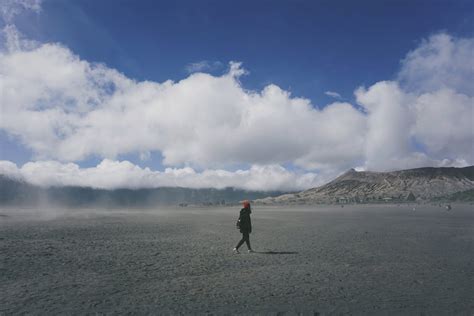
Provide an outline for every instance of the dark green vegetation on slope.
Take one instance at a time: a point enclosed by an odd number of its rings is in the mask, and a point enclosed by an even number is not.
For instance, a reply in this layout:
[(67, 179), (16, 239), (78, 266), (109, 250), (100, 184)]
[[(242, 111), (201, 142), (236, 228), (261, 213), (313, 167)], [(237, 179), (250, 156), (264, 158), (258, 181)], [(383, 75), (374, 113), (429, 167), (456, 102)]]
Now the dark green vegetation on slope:
[(473, 202), (474, 200), (474, 189), (470, 189), (470, 190), (463, 191), (454, 193), (446, 196), (439, 197), (435, 200), (443, 201), (462, 202)]

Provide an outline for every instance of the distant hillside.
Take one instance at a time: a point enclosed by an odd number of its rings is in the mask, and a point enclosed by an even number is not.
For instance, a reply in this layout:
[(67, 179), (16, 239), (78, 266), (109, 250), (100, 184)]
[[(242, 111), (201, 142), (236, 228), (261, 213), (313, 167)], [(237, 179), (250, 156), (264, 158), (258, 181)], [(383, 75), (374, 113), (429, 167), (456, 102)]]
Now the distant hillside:
[(262, 191), (249, 191), (231, 188), (220, 189), (195, 189), (175, 187), (164, 187), (148, 189), (124, 189), (108, 190), (85, 187), (59, 187), (41, 188), (19, 180), (0, 175), (0, 206), (18, 206), (51, 205), (71, 207), (141, 207), (151, 207), (159, 205), (180, 205), (184, 206), (188, 204), (201, 205), (215, 205), (234, 204), (244, 199), (252, 200), (272, 196), (278, 196), (285, 192), (277, 191), (266, 192)]
[(445, 196), (441, 196), (434, 199), (435, 201), (439, 201), (456, 202), (454, 201), (461, 202), (474, 202), (474, 189), (469, 189), (469, 190), (453, 193)]
[(389, 172), (358, 172), (352, 169), (330, 182), (322, 186), (297, 193), (265, 198), (255, 201), (261, 204), (314, 204), (353, 203), (398, 202), (418, 200), (441, 200), (444, 196), (448, 200), (468, 200), (474, 188), (474, 166), (462, 168), (421, 168)]

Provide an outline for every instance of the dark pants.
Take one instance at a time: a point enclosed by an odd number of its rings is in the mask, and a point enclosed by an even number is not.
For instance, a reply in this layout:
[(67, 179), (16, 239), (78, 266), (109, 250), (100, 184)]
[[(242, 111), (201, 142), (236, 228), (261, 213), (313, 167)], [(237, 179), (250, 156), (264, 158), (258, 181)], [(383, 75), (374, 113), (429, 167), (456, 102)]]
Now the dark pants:
[(242, 236), (243, 236), (241, 240), (239, 242), (236, 247), (238, 249), (245, 241), (249, 250), (252, 248), (251, 247), (249, 237), (249, 232), (242, 232)]

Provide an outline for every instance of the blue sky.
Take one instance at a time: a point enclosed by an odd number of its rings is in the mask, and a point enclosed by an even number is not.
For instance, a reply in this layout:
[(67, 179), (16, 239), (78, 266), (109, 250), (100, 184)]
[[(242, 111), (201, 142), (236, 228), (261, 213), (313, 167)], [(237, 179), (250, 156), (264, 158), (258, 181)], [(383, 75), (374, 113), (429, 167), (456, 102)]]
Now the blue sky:
[(52, 0), (43, 2), (43, 13), (24, 15), (19, 20), (22, 30), (31, 38), (46, 42), (61, 42), (84, 59), (104, 63), (138, 80), (151, 80), (161, 82), (169, 79), (180, 80), (186, 76), (186, 65), (204, 60), (222, 63), (222, 67), (216, 67), (213, 72), (222, 73), (230, 60), (242, 61), (251, 75), (241, 78), (247, 89), (259, 89), (272, 82), (298, 96), (310, 98), (316, 106), (325, 106), (331, 99), (323, 94), (326, 90), (335, 91), (353, 101), (353, 90), (360, 85), (368, 86), (382, 79), (392, 79), (398, 70), (400, 59), (422, 39), (436, 32), (445, 31), (458, 36), (473, 36), (474, 5), (472, 1), (297, 1), (115, 1), (66, 1)]
[[(307, 98), (318, 111), (335, 101), (345, 101), (361, 112), (366, 111), (353, 93), (360, 86), (368, 88), (383, 80), (396, 81), (403, 66), (402, 60), (411, 52), (437, 34), (445, 34), (454, 39), (469, 39), (473, 37), (474, 1), (220, 1), (107, 1), (80, 0), (76, 1), (44, 0), (40, 3), (41, 10), (25, 10), (15, 16), (14, 21), (3, 21), (3, 27), (13, 23), (24, 38), (41, 43), (59, 43), (80, 59), (90, 63), (99, 62), (138, 82), (146, 81), (162, 83), (169, 79), (175, 82), (188, 78), (191, 68), (218, 77), (228, 72), (230, 61), (239, 61), (248, 74), (237, 77), (243, 89), (260, 92), (267, 86), (273, 84), (297, 97)], [(25, 139), (4, 129), (0, 131), (0, 160), (12, 161), (19, 165), (38, 157)], [(152, 150), (147, 159), (139, 159), (140, 152), (132, 151), (115, 154), (113, 159), (130, 161), (140, 166), (163, 170), (161, 150)], [(286, 158), (276, 162), (292, 170), (322, 170), (321, 163), (299, 163), (296, 158)], [(72, 161), (82, 167), (93, 167), (107, 156), (93, 153)], [(228, 163), (225, 170), (234, 170), (263, 162), (254, 158)], [(354, 157), (352, 164), (363, 164), (365, 157)], [(202, 171), (210, 166), (198, 163), (194, 167)], [(181, 167), (189, 164), (177, 162), (165, 165)], [(410, 143), (419, 143), (418, 149), (424, 148), (424, 143), (411, 139)], [(328, 91), (338, 93), (342, 98), (330, 97)], [(348, 166), (345, 162), (341, 168)]]

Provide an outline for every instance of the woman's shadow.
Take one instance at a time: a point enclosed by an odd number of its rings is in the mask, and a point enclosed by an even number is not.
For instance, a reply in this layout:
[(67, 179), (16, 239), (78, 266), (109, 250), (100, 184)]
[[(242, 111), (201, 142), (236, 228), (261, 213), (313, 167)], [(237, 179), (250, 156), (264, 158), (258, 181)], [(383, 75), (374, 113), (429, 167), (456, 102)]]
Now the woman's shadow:
[(273, 255), (285, 255), (298, 254), (298, 252), (290, 251), (255, 251), (254, 253), (260, 254)]

